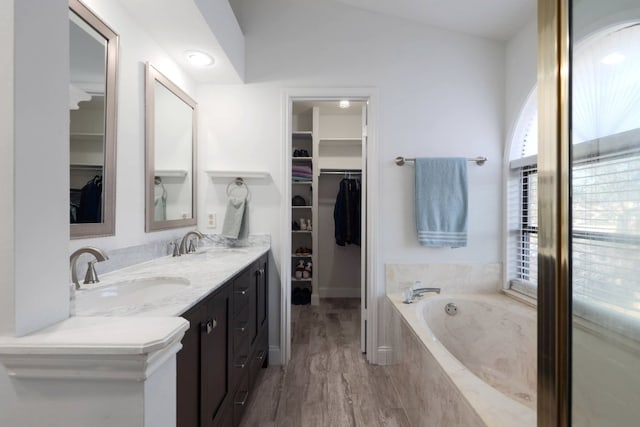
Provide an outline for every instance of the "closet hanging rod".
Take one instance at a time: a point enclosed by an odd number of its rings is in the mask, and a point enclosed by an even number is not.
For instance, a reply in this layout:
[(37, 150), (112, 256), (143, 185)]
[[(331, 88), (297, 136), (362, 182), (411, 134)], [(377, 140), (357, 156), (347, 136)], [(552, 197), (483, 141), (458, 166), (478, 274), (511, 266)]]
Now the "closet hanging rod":
[[(401, 166), (408, 162), (415, 162), (415, 158), (406, 158), (401, 156), (397, 156), (395, 160), (396, 165)], [(481, 166), (487, 161), (487, 158), (482, 156), (477, 156), (479, 157), (471, 158), (467, 158), (467, 161), (474, 162), (478, 165)]]
[(335, 169), (326, 169), (320, 171), (320, 175), (349, 175), (347, 174), (356, 175), (360, 175), (362, 174), (361, 170), (352, 169), (352, 170), (347, 169), (343, 170)]

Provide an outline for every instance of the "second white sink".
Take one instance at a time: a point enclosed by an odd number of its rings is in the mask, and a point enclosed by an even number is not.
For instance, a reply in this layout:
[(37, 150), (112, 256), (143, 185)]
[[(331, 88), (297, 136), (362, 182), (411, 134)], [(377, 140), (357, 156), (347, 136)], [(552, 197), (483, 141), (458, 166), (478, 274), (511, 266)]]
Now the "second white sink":
[(190, 284), (189, 280), (179, 277), (151, 277), (124, 281), (104, 286), (91, 290), (87, 290), (86, 298), (91, 300), (91, 304), (92, 308), (137, 304), (143, 304), (152, 300), (158, 300), (175, 294)]

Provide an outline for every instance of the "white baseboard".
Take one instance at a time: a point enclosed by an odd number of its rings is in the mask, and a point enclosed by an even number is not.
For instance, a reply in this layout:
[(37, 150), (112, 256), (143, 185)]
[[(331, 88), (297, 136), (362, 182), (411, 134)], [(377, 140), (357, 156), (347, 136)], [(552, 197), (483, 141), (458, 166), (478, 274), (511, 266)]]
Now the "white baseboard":
[(377, 350), (376, 360), (376, 364), (381, 365), (390, 365), (394, 363), (394, 355), (393, 348), (389, 346), (380, 346)]
[(271, 345), (269, 347), (269, 365), (282, 365), (282, 355), (280, 347)]
[(361, 298), (361, 288), (324, 288), (320, 287), (318, 292), (320, 298)]

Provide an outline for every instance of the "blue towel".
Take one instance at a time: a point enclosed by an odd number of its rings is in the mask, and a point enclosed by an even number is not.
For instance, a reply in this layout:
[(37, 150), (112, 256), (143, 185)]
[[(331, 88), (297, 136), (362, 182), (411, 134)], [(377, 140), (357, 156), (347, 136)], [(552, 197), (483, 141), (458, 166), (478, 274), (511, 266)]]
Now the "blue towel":
[(437, 247), (450, 247), (454, 248), (467, 246), (468, 193), (467, 162), (465, 158), (418, 158), (415, 162), (415, 198), (416, 220), (418, 240), (422, 246)]

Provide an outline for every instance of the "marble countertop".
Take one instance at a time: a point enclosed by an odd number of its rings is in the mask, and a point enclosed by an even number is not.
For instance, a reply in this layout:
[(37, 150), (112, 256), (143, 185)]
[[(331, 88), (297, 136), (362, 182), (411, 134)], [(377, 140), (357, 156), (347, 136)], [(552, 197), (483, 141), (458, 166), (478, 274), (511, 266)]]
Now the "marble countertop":
[[(28, 364), (25, 376), (41, 376), (44, 370), (39, 368), (34, 371), (33, 367), (43, 363), (43, 358), (33, 362), (27, 356), (65, 357), (69, 355), (147, 355), (160, 352), (170, 346), (175, 347), (188, 327), (188, 322), (180, 316), (269, 250), (269, 244), (235, 248), (226, 248), (213, 246), (200, 248), (197, 253), (176, 257), (166, 256), (101, 275), (101, 282), (94, 285), (81, 285), (83, 289), (76, 291), (74, 315), (49, 327), (22, 337), (0, 336), (0, 362), (13, 365)], [(54, 375), (73, 376), (78, 367), (71, 366), (63, 373)], [(13, 369), (14, 373), (25, 371), (23, 365)], [(99, 369), (86, 373), (95, 376)], [(56, 364), (64, 366), (64, 358)]]
[[(119, 317), (142, 316), (180, 316), (243, 269), (248, 266), (269, 250), (269, 245), (235, 248), (209, 247), (200, 248), (197, 253), (176, 257), (166, 256), (105, 274), (100, 277), (100, 283), (93, 285), (81, 285), (82, 289), (76, 291), (75, 316), (114, 316)], [(139, 301), (132, 299), (126, 303), (118, 303), (118, 298), (114, 296), (112, 305), (109, 300), (113, 290), (120, 283), (126, 282), (122, 286), (141, 283), (151, 278), (166, 281), (173, 279), (182, 286), (160, 295), (154, 295), (153, 286), (149, 286), (149, 292), (139, 291), (145, 298)]]

